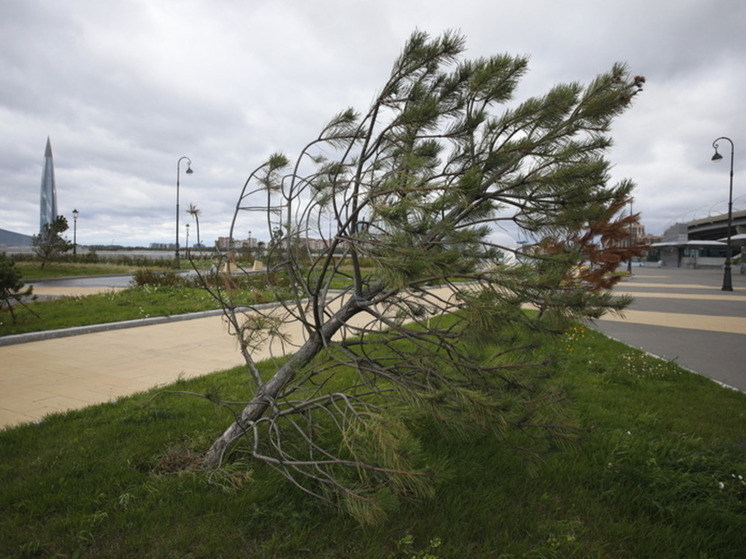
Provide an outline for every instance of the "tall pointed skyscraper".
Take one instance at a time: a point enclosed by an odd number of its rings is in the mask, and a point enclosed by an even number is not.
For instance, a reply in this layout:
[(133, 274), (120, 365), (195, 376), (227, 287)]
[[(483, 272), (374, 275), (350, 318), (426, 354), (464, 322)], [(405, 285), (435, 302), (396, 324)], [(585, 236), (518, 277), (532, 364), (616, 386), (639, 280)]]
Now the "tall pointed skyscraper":
[(46, 145), (44, 166), (41, 185), (40, 212), (40, 233), (44, 230), (44, 225), (53, 223), (57, 216), (57, 206), (53, 159), (50, 139), (48, 136)]

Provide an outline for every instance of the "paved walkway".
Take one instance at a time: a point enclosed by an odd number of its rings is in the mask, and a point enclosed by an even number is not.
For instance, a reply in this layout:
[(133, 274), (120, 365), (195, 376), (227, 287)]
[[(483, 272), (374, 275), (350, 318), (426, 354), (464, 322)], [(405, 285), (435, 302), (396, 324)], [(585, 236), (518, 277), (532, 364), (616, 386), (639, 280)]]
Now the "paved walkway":
[(635, 298), (622, 317), (608, 315), (595, 323), (598, 329), (611, 337), (659, 356), (742, 391), (746, 391), (746, 276), (739, 273), (737, 267), (732, 275), (733, 292), (722, 291), (723, 270), (718, 269), (634, 268), (632, 278), (623, 280), (616, 287), (617, 293), (627, 293)]
[[(163, 323), (114, 330), (94, 326), (77, 329), (78, 335), (32, 341), (0, 346), (0, 428), (40, 419), (49, 414), (114, 400), (120, 397), (172, 383), (181, 378), (192, 378), (244, 364), (243, 358), (223, 316), (214, 312), (209, 316), (185, 320), (177, 318)], [(276, 341), (253, 353), (254, 360), (259, 361), (291, 351), (304, 339), (301, 323), (294, 321), (283, 326), (285, 342)], [(445, 297), (445, 291), (433, 290), (435, 296)], [(359, 315), (352, 321), (366, 321), (365, 315)], [(56, 295), (50, 288), (45, 295)], [(329, 307), (333, 310), (339, 301)]]
[[(237, 366), (244, 362), (222, 316), (209, 317), (117, 330), (111, 330), (0, 347), (0, 427), (38, 420), (51, 413), (109, 401), (157, 386)], [(597, 328), (613, 337), (661, 356), (741, 390), (746, 390), (746, 276), (733, 274), (735, 292), (720, 292), (722, 272), (715, 270), (688, 270), (649, 268), (635, 268), (632, 278), (619, 283), (617, 291), (631, 293), (636, 299), (624, 318), (608, 317), (597, 322)], [(300, 327), (296, 324), (288, 333), (295, 339), (301, 339)]]
[(50, 413), (110, 401), (129, 394), (176, 381), (181, 377), (189, 378), (240, 365), (242, 359), (220, 316), (211, 317), (121, 330), (114, 330), (0, 347), (0, 427), (39, 419)]

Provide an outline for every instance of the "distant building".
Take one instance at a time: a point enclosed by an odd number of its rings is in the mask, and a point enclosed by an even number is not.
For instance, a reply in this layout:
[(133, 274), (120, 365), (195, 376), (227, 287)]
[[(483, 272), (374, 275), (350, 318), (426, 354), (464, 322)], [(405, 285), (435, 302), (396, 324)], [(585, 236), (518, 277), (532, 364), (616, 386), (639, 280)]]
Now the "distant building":
[(218, 249), (224, 251), (234, 249), (232, 250), (243, 249), (256, 249), (258, 246), (259, 240), (255, 238), (241, 239), (232, 239), (229, 237), (222, 236), (217, 239), (215, 243)]
[(643, 232), (641, 239), (644, 243), (648, 245), (652, 245), (654, 243), (662, 241), (663, 237), (662, 235), (658, 235), (648, 234)]
[(636, 245), (641, 242), (645, 241), (645, 239), (649, 236), (645, 234), (644, 225), (638, 222), (639, 223), (633, 223), (629, 228), (629, 235), (618, 240), (618, 244), (621, 246), (627, 247)]
[[(229, 237), (219, 237), (216, 242), (217, 248), (224, 251), (232, 249), (257, 249), (260, 242), (257, 238), (239, 239), (232, 239)], [(297, 244), (304, 247), (311, 252), (321, 252), (327, 249), (329, 245), (329, 240), (310, 238), (298, 238)]]
[[(718, 267), (723, 265), (727, 251), (727, 241), (728, 231), (727, 214), (722, 214), (692, 221), (687, 223), (676, 223), (666, 230), (661, 241), (655, 243), (651, 246), (660, 252), (661, 265), (665, 267), (686, 267), (695, 268), (712, 266)], [(732, 212), (731, 227), (731, 257), (741, 254), (742, 258), (741, 272), (744, 273), (743, 258), (743, 252), (746, 245), (746, 211)]]
[[(621, 239), (620, 242), (622, 246), (630, 246), (630, 242), (634, 245), (644, 244), (649, 246), (662, 240), (663, 236), (649, 234), (645, 232), (644, 224), (638, 223), (633, 223), (630, 229), (631, 235), (626, 239)], [(646, 249), (643, 253), (642, 260), (648, 260), (648, 256), (651, 255), (650, 249)]]
[(54, 166), (50, 139), (48, 136), (47, 140), (44, 159), (44, 165), (41, 183), (40, 208), (40, 222), (39, 233), (43, 231), (45, 225), (50, 225), (54, 222), (58, 215), (57, 210), (56, 187), (54, 173)]
[(226, 251), (231, 249), (231, 247), (235, 247), (235, 242), (229, 237), (221, 236), (216, 240), (216, 245), (219, 250)]

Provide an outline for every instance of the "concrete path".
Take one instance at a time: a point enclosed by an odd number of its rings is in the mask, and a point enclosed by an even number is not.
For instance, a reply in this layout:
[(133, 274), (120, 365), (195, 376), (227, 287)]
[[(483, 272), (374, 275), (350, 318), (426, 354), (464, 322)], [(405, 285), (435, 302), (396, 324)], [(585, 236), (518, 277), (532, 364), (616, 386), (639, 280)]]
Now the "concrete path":
[[(169, 322), (114, 330), (109, 329), (76, 335), (0, 346), (0, 428), (40, 419), (49, 414), (114, 400), (120, 397), (172, 383), (181, 378), (191, 378), (245, 364), (243, 358), (223, 316), (214, 312), (209, 316), (185, 320), (178, 318)], [(304, 332), (299, 321), (285, 323), (283, 330), (285, 340), (267, 344), (251, 355), (257, 362), (293, 351), (304, 340)], [(434, 297), (445, 297), (445, 290), (433, 290)], [(363, 315), (357, 315), (358, 325), (369, 319)], [(329, 306), (332, 313), (341, 301), (337, 301)], [(100, 330), (96, 327), (85, 327), (77, 331)]]
[(120, 291), (127, 288), (123, 287), (108, 287), (86, 286), (75, 287), (73, 286), (63, 286), (55, 287), (44, 285), (33, 285), (33, 295), (44, 297), (71, 297), (84, 296), (102, 293), (110, 291)]
[(189, 378), (239, 365), (243, 360), (220, 315), (205, 318), (120, 330), (114, 330), (0, 347), (0, 427), (40, 419), (50, 413), (109, 401), (157, 386), (175, 382), (179, 377)]
[[(172, 383), (181, 378), (191, 378), (243, 364), (243, 358), (223, 316), (213, 312), (193, 315), (188, 319), (177, 317), (169, 319), (158, 318), (130, 323), (152, 323), (142, 326), (119, 328), (123, 323), (69, 329), (62, 337), (47, 338), (46, 333), (22, 335), (17, 338), (36, 340), (0, 346), (0, 428), (40, 419), (49, 414), (115, 400), (120, 397)], [(111, 287), (45, 287), (35, 288), (35, 292), (48, 296), (77, 296), (109, 291)], [(300, 324), (288, 327), (288, 337), (298, 340), (302, 337)], [(256, 356), (257, 360), (265, 359), (282, 350), (268, 347)]]
[[(0, 347), (0, 427), (38, 420), (51, 413), (109, 401), (140, 391), (240, 365), (243, 360), (222, 316), (209, 317), (9, 345)], [(637, 300), (622, 318), (608, 317), (597, 322), (596, 327), (610, 336), (668, 359), (741, 390), (746, 390), (746, 276), (733, 275), (735, 292), (721, 292), (722, 271), (713, 270), (678, 270), (635, 267), (633, 277), (618, 284), (617, 291), (631, 293)], [(296, 340), (303, 338), (300, 325), (290, 325), (289, 335)], [(276, 346), (255, 357), (259, 360), (281, 350)]]

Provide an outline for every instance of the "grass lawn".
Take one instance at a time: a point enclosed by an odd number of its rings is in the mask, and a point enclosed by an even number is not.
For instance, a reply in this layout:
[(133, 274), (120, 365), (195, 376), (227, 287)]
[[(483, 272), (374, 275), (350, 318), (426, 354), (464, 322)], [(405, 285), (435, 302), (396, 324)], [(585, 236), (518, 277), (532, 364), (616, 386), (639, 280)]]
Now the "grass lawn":
[[(66, 297), (54, 300), (28, 301), (28, 309), (19, 305), (15, 307), (16, 319), (15, 324), (5, 305), (0, 310), (0, 336), (12, 335), (104, 323), (206, 311), (220, 308), (220, 304), (204, 289), (196, 287), (171, 287), (167, 285), (145, 285), (120, 291), (77, 297)], [(267, 290), (265, 277), (261, 275), (247, 277), (241, 280), (243, 289), (236, 295), (235, 303), (240, 305), (259, 304), (276, 300), (276, 295)], [(75, 271), (85, 270), (89, 274), (100, 265), (93, 264), (69, 265), (52, 263), (49, 268), (53, 276), (76, 275)], [(333, 279), (331, 285), (335, 290), (349, 286), (350, 278), (341, 277)], [(15, 265), (23, 270), (23, 278), (28, 279), (23, 265), (28, 263), (21, 262)], [(147, 268), (157, 274), (159, 269)], [(38, 265), (34, 263), (33, 268), (38, 271)]]
[[(80, 276), (123, 274), (133, 273), (139, 267), (134, 265), (111, 264), (105, 263), (76, 263), (66, 262), (62, 263), (52, 262), (48, 263), (42, 268), (38, 262), (29, 262), (21, 261), (16, 263), (15, 267), (21, 272), (23, 280), (55, 278), (59, 277)], [(165, 270), (166, 268), (156, 266), (152, 269)]]
[(20, 306), (16, 308), (17, 321), (14, 325), (6, 308), (0, 314), (0, 336), (104, 323), (138, 319), (159, 316), (165, 316), (216, 309), (221, 307), (206, 290), (195, 288), (181, 288), (144, 286), (116, 292), (109, 292), (81, 297), (65, 297), (57, 300), (28, 302), (29, 309), (38, 314), (38, 318), (27, 309)]
[[(20, 305), (15, 306), (16, 323), (5, 306), (0, 309), (0, 336), (42, 331), (154, 317), (160, 317), (218, 309), (220, 305), (208, 291), (200, 287), (157, 285), (144, 285), (119, 291), (111, 291), (94, 295), (67, 297), (50, 300), (27, 301), (27, 307)], [(275, 300), (275, 295), (265, 289), (263, 276), (244, 280), (245, 288), (235, 295), (234, 302), (239, 305), (260, 304)]]
[[(382, 524), (365, 528), (304, 494), (260, 464), (235, 462), (211, 476), (174, 467), (204, 449), (231, 420), (226, 411), (205, 400), (184, 396), (140, 394), (112, 403), (49, 417), (40, 423), (0, 431), (0, 508), (0, 549), (2, 557), (155, 558), (411, 558), (590, 558), (746, 558), (746, 396), (577, 326), (564, 339), (565, 362), (557, 382), (566, 387), (568, 412), (574, 417), (582, 435), (566, 449), (539, 457), (523, 454), (486, 433), (476, 432), (467, 440), (447, 440), (423, 430), (427, 452), (448, 458), (449, 466), (433, 500), (403, 504)], [(178, 383), (171, 388), (236, 397), (246, 396), (245, 373), (237, 369)]]

